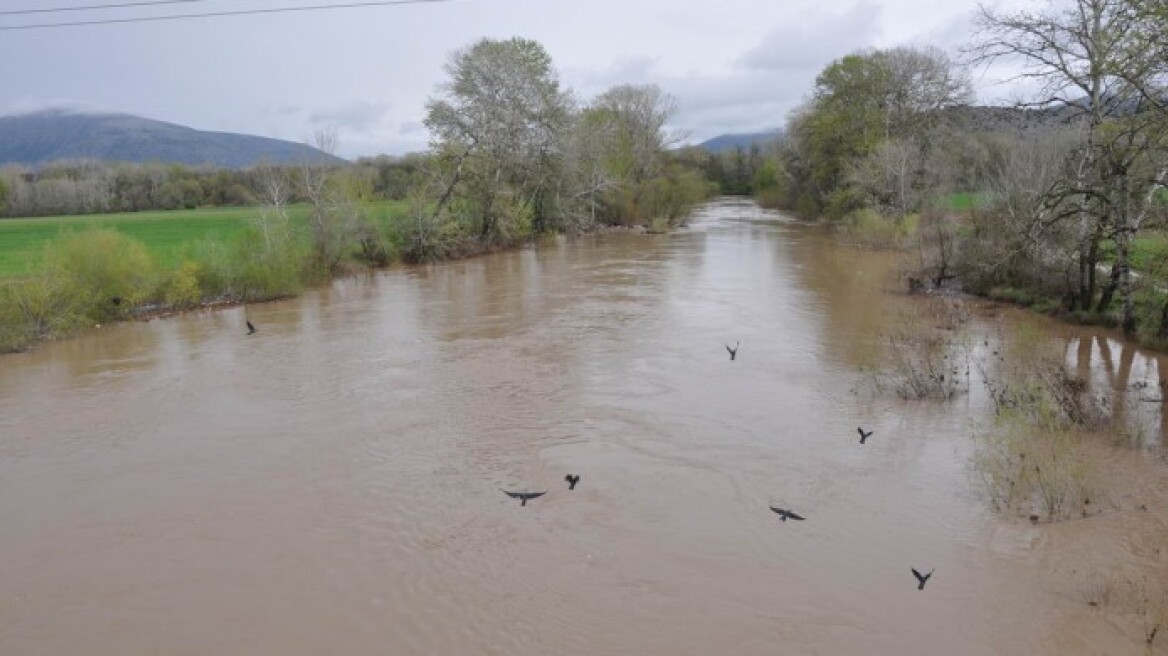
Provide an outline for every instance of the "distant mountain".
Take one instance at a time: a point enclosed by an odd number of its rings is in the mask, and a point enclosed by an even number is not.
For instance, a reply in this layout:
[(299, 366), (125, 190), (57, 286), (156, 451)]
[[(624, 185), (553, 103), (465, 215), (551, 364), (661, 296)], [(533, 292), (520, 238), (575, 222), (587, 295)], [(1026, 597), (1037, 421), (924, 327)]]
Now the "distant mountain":
[(242, 134), (202, 131), (183, 126), (126, 114), (88, 113), (59, 110), (48, 110), (28, 114), (0, 117), (0, 164), (13, 163), (35, 165), (63, 159), (94, 159), (112, 161), (177, 163), (191, 165), (207, 164), (228, 168), (243, 168), (265, 160), (278, 163), (325, 160), (335, 162), (344, 161), (306, 145), (282, 140)]
[(754, 144), (763, 147), (780, 136), (781, 131), (776, 129), (771, 131), (752, 133), (726, 134), (715, 137), (699, 144), (698, 147), (708, 151), (716, 153), (733, 150), (738, 147), (747, 149)]

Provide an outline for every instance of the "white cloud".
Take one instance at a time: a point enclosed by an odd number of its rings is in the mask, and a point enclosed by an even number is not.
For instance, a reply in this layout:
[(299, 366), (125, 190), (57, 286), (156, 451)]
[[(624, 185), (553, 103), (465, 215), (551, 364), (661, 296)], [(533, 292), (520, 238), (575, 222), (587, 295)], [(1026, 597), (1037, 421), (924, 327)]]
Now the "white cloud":
[[(949, 42), (961, 40), (963, 19), (976, 5), (976, 0), (722, 0), (588, 0), (462, 0), (453, 3), (128, 25), (6, 33), (0, 44), (0, 108), (9, 112), (62, 105), (125, 112), (196, 127), (304, 141), (321, 125), (337, 127), (341, 154), (348, 157), (425, 148), (428, 136), (419, 128), (427, 98), (444, 79), (443, 65), (449, 53), (483, 37), (523, 36), (542, 42), (554, 59), (564, 82), (584, 100), (617, 83), (656, 83), (680, 100), (675, 126), (701, 136), (781, 125), (788, 110), (810, 91), (815, 75), (835, 57), (867, 47), (926, 42), (935, 36)], [(272, 7), (279, 0), (235, 0), (238, 9)]]
[(805, 73), (812, 68), (816, 73), (832, 60), (874, 44), (879, 29), (880, 7), (866, 2), (860, 2), (840, 13), (820, 12), (802, 20), (786, 21), (773, 28), (759, 44), (746, 52), (739, 60), (740, 65), (753, 69), (769, 71), (793, 71)]

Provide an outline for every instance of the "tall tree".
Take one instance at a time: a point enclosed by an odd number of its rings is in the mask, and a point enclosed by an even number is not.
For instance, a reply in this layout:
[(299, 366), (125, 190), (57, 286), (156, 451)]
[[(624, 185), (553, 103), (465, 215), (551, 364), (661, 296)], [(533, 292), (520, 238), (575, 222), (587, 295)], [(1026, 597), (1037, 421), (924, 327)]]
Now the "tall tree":
[(436, 204), (436, 215), (450, 210), (452, 200), (459, 199), (457, 217), (471, 225), (484, 240), (508, 240), (529, 221), (539, 226), (547, 220), (544, 201), (560, 165), (559, 139), (569, 120), (572, 105), (569, 95), (561, 90), (549, 54), (535, 41), (519, 38), (505, 40), (484, 39), (454, 54), (445, 68), (451, 79), (441, 89), (440, 97), (430, 100), (425, 123), (433, 135), (432, 142), (445, 180), (444, 189)]
[(880, 143), (892, 138), (914, 137), (919, 147), (926, 147), (930, 142), (925, 138), (936, 124), (941, 109), (966, 102), (970, 96), (968, 80), (941, 50), (897, 48), (849, 55), (832, 63), (818, 76), (812, 99), (790, 118), (787, 129), (802, 165), (795, 167), (807, 178), (801, 185), (811, 195), (807, 202), (817, 211), (826, 210), (830, 215), (839, 216), (854, 208), (861, 200), (848, 190), (847, 175), (851, 163), (872, 153)]

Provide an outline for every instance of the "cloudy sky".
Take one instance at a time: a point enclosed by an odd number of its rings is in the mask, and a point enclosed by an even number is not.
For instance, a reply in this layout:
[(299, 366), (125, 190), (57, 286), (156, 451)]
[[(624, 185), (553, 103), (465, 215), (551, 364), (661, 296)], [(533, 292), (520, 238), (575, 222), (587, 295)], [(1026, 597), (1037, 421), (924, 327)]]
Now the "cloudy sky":
[[(355, 0), (171, 0), (166, 4), (118, 9), (13, 15), (11, 11), (112, 4), (131, 0), (5, 0), (0, 7), (0, 115), (54, 107), (131, 113), (194, 127), (305, 141), (320, 127), (336, 130), (342, 157), (424, 150), (428, 137), (422, 122), (426, 100), (444, 79), (443, 65), (451, 52), (480, 38), (522, 36), (540, 41), (551, 54), (563, 83), (584, 100), (619, 83), (656, 83), (677, 98), (679, 109), (672, 126), (696, 142), (722, 133), (762, 130), (781, 125), (787, 112), (807, 94), (817, 73), (834, 59), (861, 48), (928, 44), (952, 50), (966, 39), (977, 0), (474, 0), (36, 30), (5, 30), (16, 25), (350, 3)], [(993, 73), (976, 72), (974, 82), (981, 102), (1002, 101), (1012, 93)], [(1016, 6), (1024, 0), (998, 0), (994, 5)]]

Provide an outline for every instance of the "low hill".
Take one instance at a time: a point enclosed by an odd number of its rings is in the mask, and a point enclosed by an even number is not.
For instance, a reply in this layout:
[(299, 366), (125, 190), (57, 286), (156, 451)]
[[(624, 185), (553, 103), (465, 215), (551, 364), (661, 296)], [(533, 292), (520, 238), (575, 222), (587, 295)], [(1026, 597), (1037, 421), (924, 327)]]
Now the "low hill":
[(698, 144), (698, 147), (710, 152), (717, 153), (729, 151), (739, 147), (747, 149), (754, 145), (763, 147), (780, 136), (781, 132), (777, 129), (771, 131), (752, 133), (723, 134)]
[(250, 135), (196, 130), (188, 127), (126, 114), (76, 112), (60, 110), (48, 110), (27, 114), (0, 117), (0, 164), (36, 165), (62, 159), (94, 159), (107, 161), (179, 163), (189, 165), (211, 165), (228, 168), (243, 168), (265, 160), (277, 163), (326, 160), (339, 162), (344, 161), (304, 144)]

